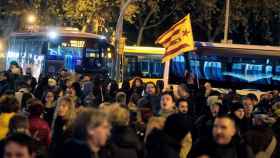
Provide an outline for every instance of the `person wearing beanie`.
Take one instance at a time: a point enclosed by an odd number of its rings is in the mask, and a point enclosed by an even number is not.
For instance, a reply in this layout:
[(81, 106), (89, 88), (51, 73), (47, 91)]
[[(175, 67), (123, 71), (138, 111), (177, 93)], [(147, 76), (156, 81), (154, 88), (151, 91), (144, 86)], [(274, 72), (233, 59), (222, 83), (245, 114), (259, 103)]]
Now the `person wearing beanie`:
[(234, 120), (236, 124), (237, 128), (240, 133), (241, 134), (242, 134), (247, 130), (247, 126), (250, 126), (248, 125), (247, 125), (244, 119), (245, 114), (244, 110), (244, 106), (241, 103), (237, 102), (236, 103), (232, 103), (231, 108), (230, 106), (230, 110), (231, 114), (230, 115)]
[(187, 119), (186, 117), (181, 114), (173, 114), (168, 117), (167, 118), (164, 126), (162, 130), (158, 130), (156, 129), (151, 132), (152, 133), (148, 135), (146, 144), (147, 154), (147, 158), (177, 158), (186, 157), (190, 149), (192, 144), (190, 131), (192, 130), (192, 124), (191, 119)]

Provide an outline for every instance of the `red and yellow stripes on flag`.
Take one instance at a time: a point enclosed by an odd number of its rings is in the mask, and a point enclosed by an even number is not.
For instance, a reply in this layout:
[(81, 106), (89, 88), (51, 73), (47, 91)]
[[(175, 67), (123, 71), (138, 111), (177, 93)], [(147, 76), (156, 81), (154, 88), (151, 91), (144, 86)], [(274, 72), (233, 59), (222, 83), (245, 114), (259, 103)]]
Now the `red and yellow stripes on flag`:
[(161, 44), (166, 50), (165, 54), (162, 60), (162, 62), (165, 62), (185, 52), (191, 51), (194, 50), (194, 43), (191, 24), (190, 17), (190, 15), (188, 15), (182, 19), (174, 25), (167, 31), (159, 37), (156, 41), (156, 43)]

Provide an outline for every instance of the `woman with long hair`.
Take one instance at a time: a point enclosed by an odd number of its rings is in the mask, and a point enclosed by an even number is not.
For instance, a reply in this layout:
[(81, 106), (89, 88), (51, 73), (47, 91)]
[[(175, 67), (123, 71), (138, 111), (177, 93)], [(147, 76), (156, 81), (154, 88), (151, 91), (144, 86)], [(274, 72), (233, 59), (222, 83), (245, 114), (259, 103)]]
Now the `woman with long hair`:
[(60, 152), (62, 147), (63, 143), (67, 137), (67, 135), (70, 133), (67, 133), (69, 128), (73, 121), (76, 116), (75, 107), (75, 105), (73, 101), (70, 97), (62, 97), (58, 100), (57, 104), (52, 125), (52, 137), (51, 150), (51, 154), (54, 154)]

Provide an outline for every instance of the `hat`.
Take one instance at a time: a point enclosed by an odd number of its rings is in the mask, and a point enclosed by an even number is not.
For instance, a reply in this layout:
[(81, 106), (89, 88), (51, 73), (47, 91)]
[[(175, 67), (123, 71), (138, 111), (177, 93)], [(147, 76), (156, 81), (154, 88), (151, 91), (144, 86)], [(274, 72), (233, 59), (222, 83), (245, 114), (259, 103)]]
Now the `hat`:
[(178, 114), (173, 114), (168, 117), (165, 123), (163, 130), (167, 135), (175, 139), (179, 142), (191, 131), (192, 127), (192, 123), (190, 117), (186, 117), (185, 115), (176, 113)]
[(48, 85), (51, 86), (56, 86), (57, 83), (55, 79), (50, 78), (49, 80), (48, 78)]
[(231, 108), (230, 106), (230, 110), (232, 113), (238, 110), (239, 109), (244, 109), (244, 107), (241, 103), (237, 102), (236, 103), (232, 103)]

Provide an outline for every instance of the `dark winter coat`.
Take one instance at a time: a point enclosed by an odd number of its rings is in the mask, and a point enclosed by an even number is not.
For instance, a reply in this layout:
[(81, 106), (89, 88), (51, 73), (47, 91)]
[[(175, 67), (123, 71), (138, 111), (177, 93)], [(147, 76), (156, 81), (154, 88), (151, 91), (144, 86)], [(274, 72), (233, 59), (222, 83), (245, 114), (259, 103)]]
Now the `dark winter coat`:
[(179, 158), (180, 152), (181, 147), (180, 142), (176, 141), (177, 140), (169, 136), (164, 132), (159, 130), (155, 130), (147, 137), (146, 150), (146, 158)]
[(255, 157), (251, 148), (246, 144), (241, 139), (236, 137), (227, 145), (220, 145), (218, 144), (212, 139), (211, 138), (205, 139), (204, 138), (199, 140), (193, 146), (188, 156), (188, 158), (195, 158), (199, 156), (206, 155), (207, 155), (212, 158), (255, 158)]
[(110, 153), (106, 148), (102, 149), (97, 153), (92, 152), (90, 148), (89, 147), (86, 142), (75, 139), (72, 139), (74, 138), (68, 140), (64, 143), (63, 148), (60, 157), (61, 158), (112, 158)]
[(143, 152), (143, 148), (141, 143), (139, 139), (134, 130), (129, 127), (125, 126), (113, 126), (111, 138), (110, 143), (112, 147), (112, 153), (113, 151), (114, 158), (142, 158)]

